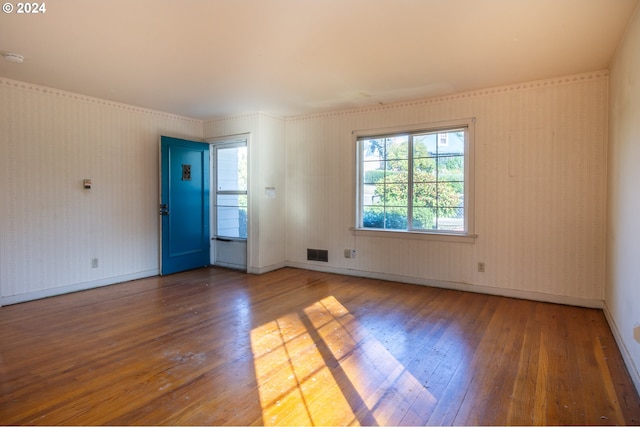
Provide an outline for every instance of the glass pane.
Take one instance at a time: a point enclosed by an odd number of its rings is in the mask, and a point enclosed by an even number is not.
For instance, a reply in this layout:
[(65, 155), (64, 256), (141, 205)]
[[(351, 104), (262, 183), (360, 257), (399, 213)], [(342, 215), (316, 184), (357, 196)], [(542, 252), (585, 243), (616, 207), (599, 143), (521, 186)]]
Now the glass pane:
[(416, 183), (413, 187), (413, 202), (415, 207), (435, 207), (437, 204), (437, 183)]
[(447, 155), (464, 155), (464, 145), (465, 133), (463, 129), (452, 131), (444, 133), (438, 133), (437, 136), (438, 153), (440, 156)]
[(217, 148), (217, 189), (220, 191), (247, 191), (247, 146), (241, 146), (243, 147)]
[[(406, 229), (408, 222), (407, 216), (410, 208), (412, 213), (411, 223), (414, 229), (434, 230), (464, 231), (465, 194), (465, 148), (466, 128), (378, 138), (360, 141), (362, 152), (362, 172), (361, 201), (363, 226), (369, 228), (392, 229)], [(409, 189), (413, 191), (409, 200)], [(408, 162), (412, 156), (412, 163)]]
[(414, 157), (413, 164), (413, 175), (414, 182), (424, 182), (435, 181), (437, 178), (436, 172), (437, 166), (436, 158), (421, 158), (415, 159)]
[(408, 159), (408, 141), (409, 139), (407, 135), (384, 139), (385, 141), (385, 156), (387, 160), (400, 159)]
[(420, 229), (431, 230), (436, 229), (437, 208), (428, 208), (422, 207), (418, 208), (414, 207), (413, 212), (413, 228)]
[(437, 166), (438, 168), (438, 181), (464, 181), (464, 156), (442, 156), (438, 158)]
[(407, 229), (407, 209), (398, 207), (388, 208), (385, 209), (380, 207), (364, 207), (363, 212), (363, 227), (367, 228), (390, 229)]
[(384, 228), (384, 209), (379, 207), (373, 207), (365, 206), (363, 209), (363, 227), (368, 228)]
[(443, 183), (438, 183), (437, 192), (437, 207), (464, 207), (464, 182), (445, 182)]
[(363, 183), (367, 184), (380, 182), (384, 182), (385, 175), (384, 166), (384, 162), (380, 161), (368, 161), (363, 163)]
[(362, 201), (364, 206), (373, 205), (378, 205), (382, 203), (382, 197), (384, 189), (383, 185), (365, 184), (362, 190)]
[(247, 238), (247, 212), (246, 207), (239, 207), (217, 206), (217, 235), (224, 237)]
[(406, 182), (401, 184), (386, 184), (384, 187), (384, 202), (385, 206), (395, 206), (408, 207), (408, 185)]
[(405, 159), (401, 160), (394, 160), (385, 162), (385, 181), (388, 183), (402, 183), (408, 181), (408, 160)]
[(362, 140), (363, 155), (363, 159), (367, 161), (372, 160), (379, 160), (384, 158), (384, 149), (385, 139), (369, 139), (367, 140)]
[(460, 231), (464, 231), (464, 208), (442, 208), (437, 210), (440, 216), (437, 221), (437, 230)]
[(407, 229), (408, 223), (407, 219), (408, 217), (408, 209), (404, 208), (395, 207), (391, 208), (387, 208), (385, 211), (384, 220), (384, 229)]
[(413, 154), (414, 158), (433, 157), (437, 155), (437, 134), (425, 134), (421, 135), (415, 135), (413, 141)]

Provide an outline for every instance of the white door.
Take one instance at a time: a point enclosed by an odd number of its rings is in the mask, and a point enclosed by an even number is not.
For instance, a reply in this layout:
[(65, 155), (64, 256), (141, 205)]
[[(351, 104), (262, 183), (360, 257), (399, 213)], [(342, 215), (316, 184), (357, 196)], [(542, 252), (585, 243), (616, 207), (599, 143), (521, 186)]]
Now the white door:
[(212, 144), (213, 185), (212, 198), (213, 231), (212, 242), (212, 264), (227, 267), (246, 270), (247, 262), (248, 206), (247, 139), (236, 140), (230, 141), (220, 141)]

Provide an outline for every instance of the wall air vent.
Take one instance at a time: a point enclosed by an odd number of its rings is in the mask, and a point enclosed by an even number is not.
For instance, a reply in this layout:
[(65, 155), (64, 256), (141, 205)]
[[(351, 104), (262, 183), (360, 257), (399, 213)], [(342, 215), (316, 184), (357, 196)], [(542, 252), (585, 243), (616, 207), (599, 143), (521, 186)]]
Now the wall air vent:
[(328, 250), (314, 249), (307, 249), (307, 260), (315, 261), (328, 262)]

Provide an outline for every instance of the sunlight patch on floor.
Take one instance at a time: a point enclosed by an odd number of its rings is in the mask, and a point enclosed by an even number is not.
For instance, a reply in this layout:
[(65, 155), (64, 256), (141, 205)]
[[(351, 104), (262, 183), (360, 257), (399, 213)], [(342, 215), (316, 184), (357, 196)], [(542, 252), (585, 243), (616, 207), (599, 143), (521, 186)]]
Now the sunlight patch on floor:
[(340, 365), (352, 386), (357, 392), (375, 420), (380, 424), (397, 423), (399, 419), (415, 416), (419, 419), (431, 412), (437, 403), (437, 399), (374, 337), (359, 322), (336, 298), (330, 296), (304, 310), (306, 314)]
[[(256, 375), (258, 382), (260, 399), (263, 410), (263, 420), (265, 425), (334, 425), (338, 424), (351, 425), (355, 423), (355, 416), (324, 360), (302, 322), (297, 314), (290, 314), (254, 329), (251, 333), (252, 350), (254, 355)], [(332, 400), (326, 401), (325, 396)]]
[(251, 341), (254, 358), (256, 376), (265, 425), (333, 425), (388, 424), (403, 419), (423, 420), (425, 411), (431, 412), (437, 401), (427, 390), (378, 340), (373, 337), (335, 297), (331, 296), (311, 305), (298, 313), (291, 313), (253, 329), (251, 333)]

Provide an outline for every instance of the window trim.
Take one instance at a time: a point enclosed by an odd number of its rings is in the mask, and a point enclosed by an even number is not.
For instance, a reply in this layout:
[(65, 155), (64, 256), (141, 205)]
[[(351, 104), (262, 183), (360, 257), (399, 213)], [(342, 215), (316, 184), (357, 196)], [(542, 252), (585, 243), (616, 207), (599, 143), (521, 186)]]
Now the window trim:
[[(218, 238), (227, 239), (233, 241), (243, 242), (248, 240), (248, 233), (249, 229), (248, 225), (249, 199), (249, 179), (248, 175), (249, 171), (249, 153), (248, 138), (244, 137), (237, 139), (232, 139), (222, 138), (209, 141), (211, 149), (211, 163), (213, 165), (213, 172), (211, 175), (211, 196), (210, 204), (212, 208), (211, 220), (212, 240)], [(218, 182), (220, 178), (218, 166), (218, 151), (226, 149), (239, 148), (246, 147), (247, 187), (245, 190), (218, 190)], [(219, 217), (217, 208), (222, 206), (218, 204), (218, 195), (242, 196), (246, 196), (247, 200), (247, 204), (246, 208), (247, 214), (247, 237), (228, 236), (223, 234), (219, 234)]]
[[(445, 241), (473, 243), (477, 237), (475, 230), (475, 127), (476, 119), (473, 117), (446, 121), (423, 123), (400, 126), (352, 131), (352, 136), (356, 153), (355, 225), (352, 230), (358, 236), (368, 236)], [(361, 227), (363, 210), (362, 187), (362, 170), (363, 164), (362, 151), (359, 140), (370, 137), (387, 137), (409, 133), (433, 132), (466, 127), (467, 135), (465, 142), (465, 173), (464, 177), (465, 183), (465, 232), (455, 232), (448, 230), (424, 230), (412, 229), (408, 230), (367, 228)]]

